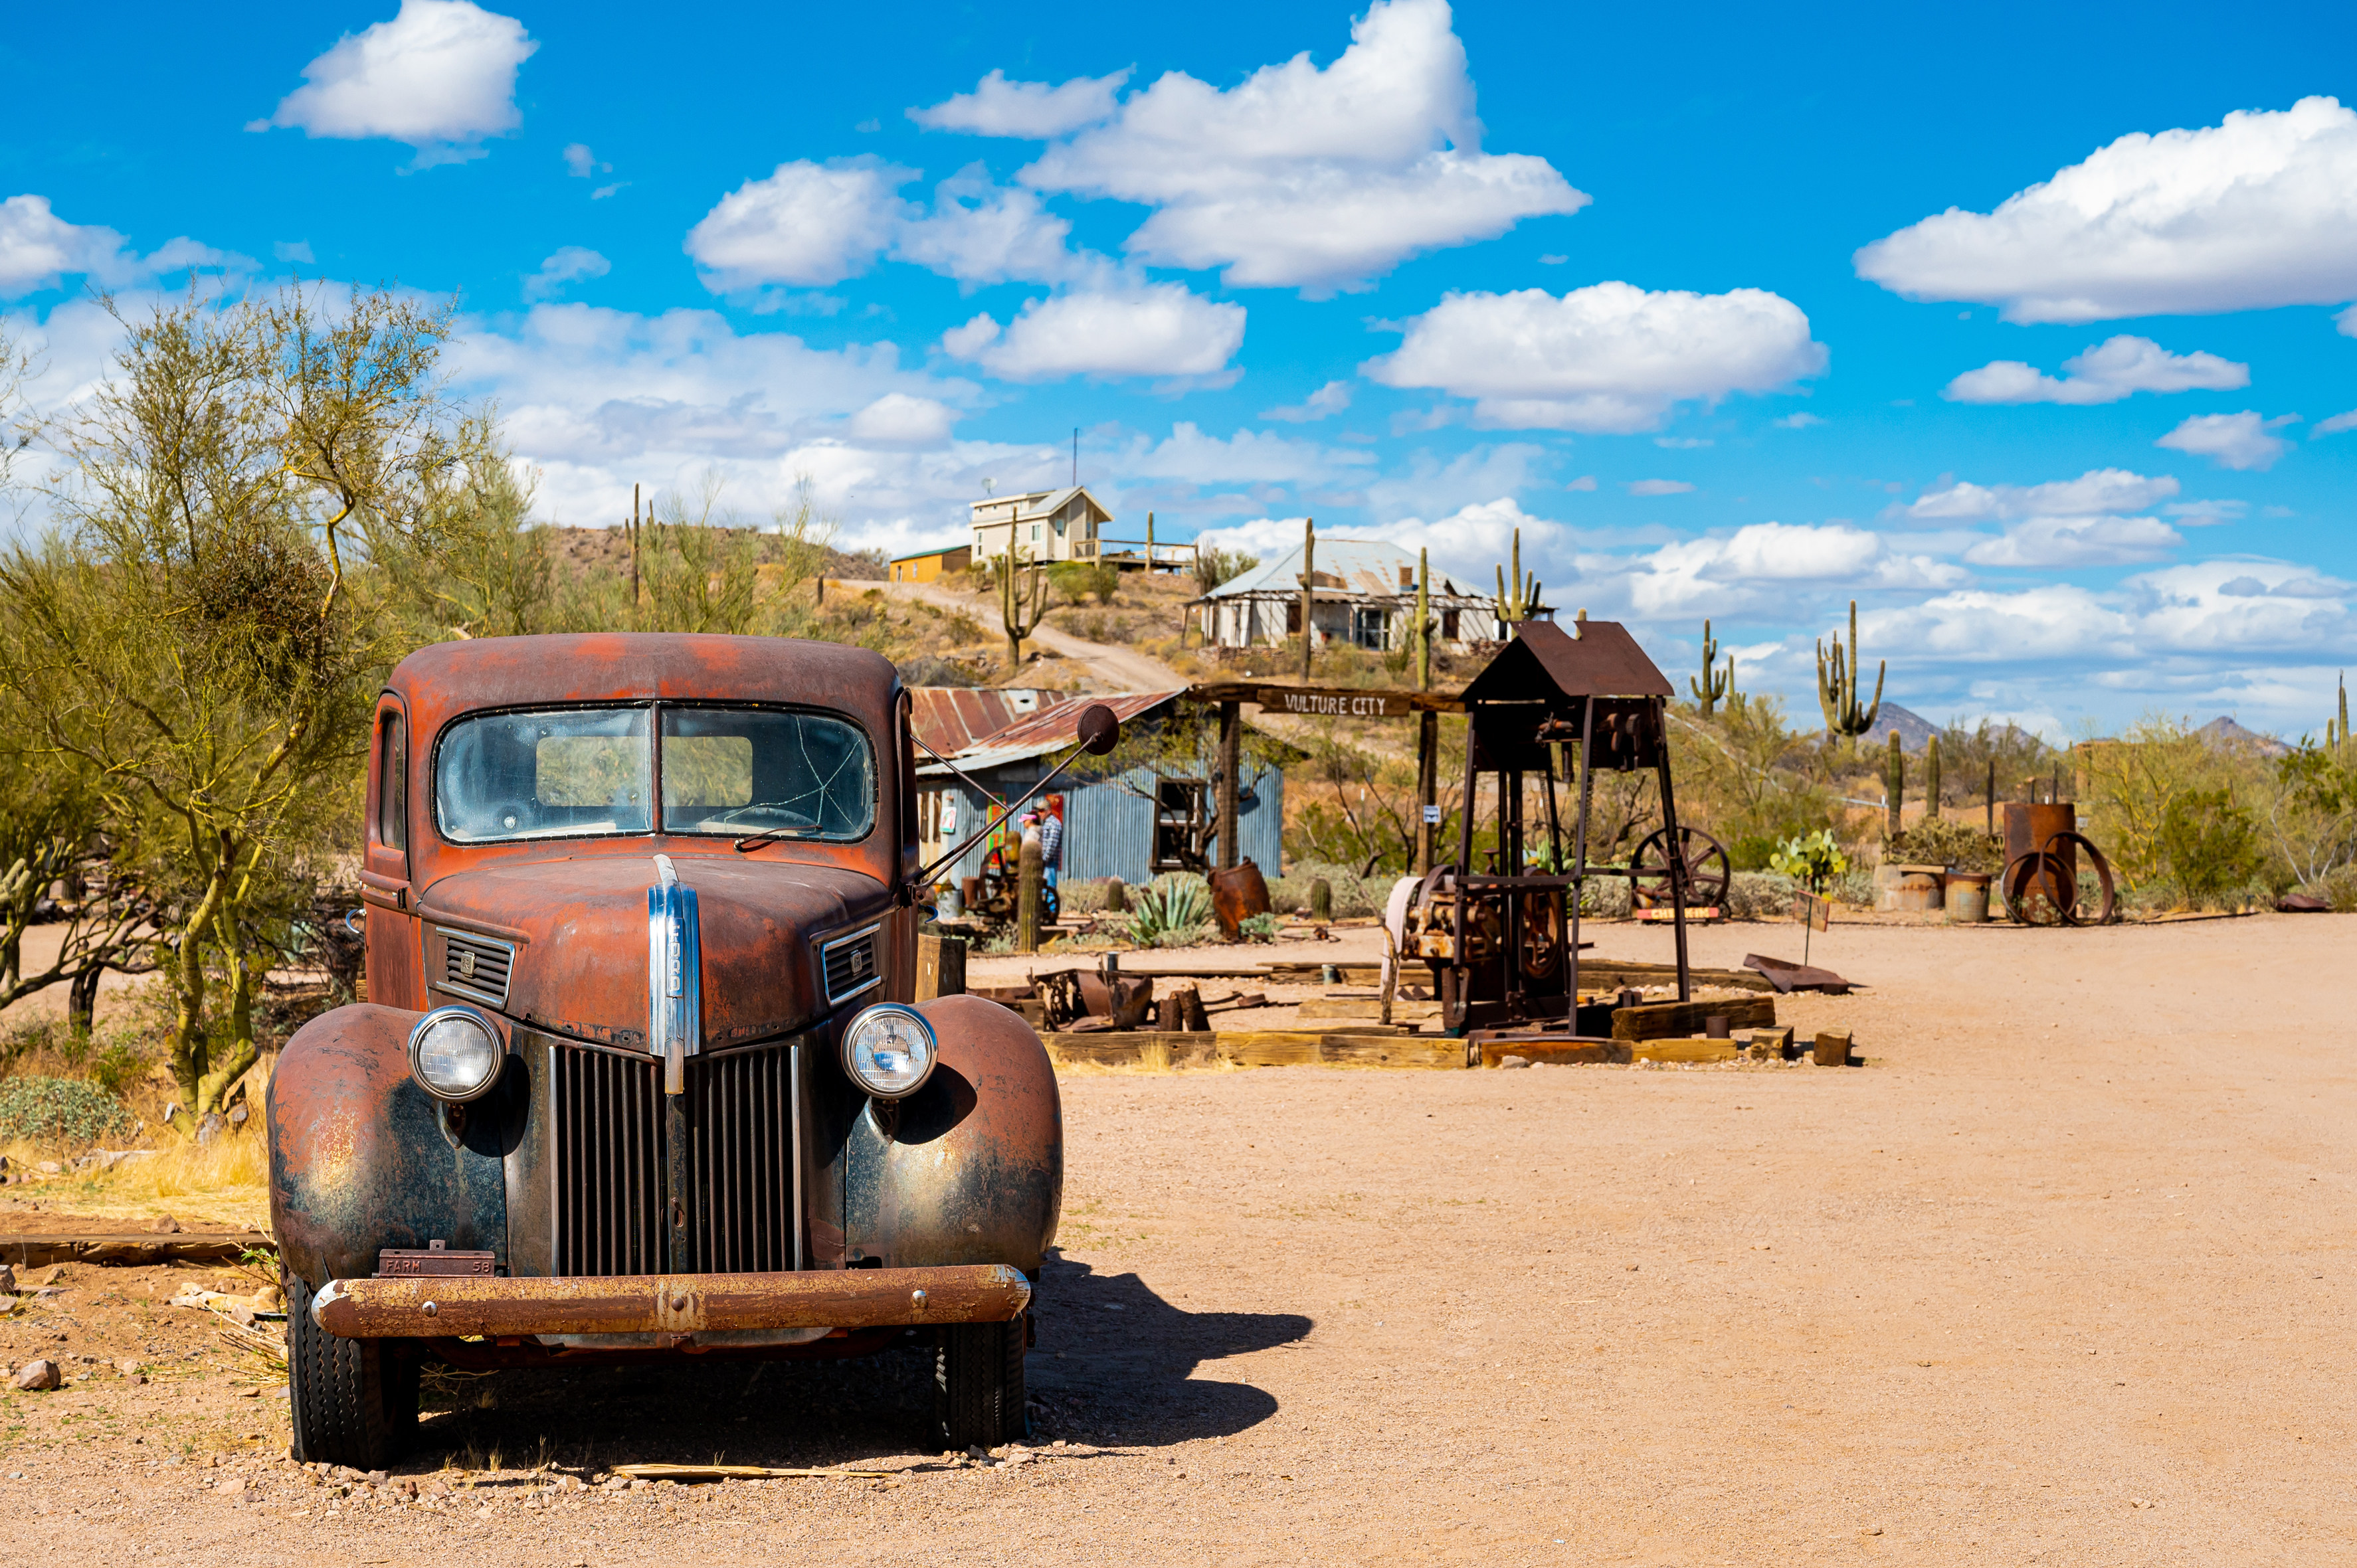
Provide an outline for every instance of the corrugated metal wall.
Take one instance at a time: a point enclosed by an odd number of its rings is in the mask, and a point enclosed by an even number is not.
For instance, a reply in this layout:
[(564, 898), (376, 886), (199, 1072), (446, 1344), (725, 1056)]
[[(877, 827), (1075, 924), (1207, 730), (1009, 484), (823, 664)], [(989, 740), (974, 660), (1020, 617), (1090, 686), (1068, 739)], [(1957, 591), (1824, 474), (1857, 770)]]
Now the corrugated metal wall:
[[(1154, 775), (1143, 768), (1114, 778), (1055, 787), (1064, 796), (1066, 826), (1060, 875), (1071, 878), (1117, 877), (1134, 886), (1151, 880), (1154, 822)], [(1242, 852), (1271, 877), (1282, 873), (1283, 774), (1274, 768), (1256, 768), (1247, 761), (1239, 804), (1238, 836)], [(992, 821), (993, 803), (960, 781), (945, 781), (958, 792), (959, 839)], [(1035, 763), (1025, 761), (976, 776), (1011, 800), (1044, 771)], [(941, 875), (952, 881), (979, 874), (986, 846), (977, 844)]]

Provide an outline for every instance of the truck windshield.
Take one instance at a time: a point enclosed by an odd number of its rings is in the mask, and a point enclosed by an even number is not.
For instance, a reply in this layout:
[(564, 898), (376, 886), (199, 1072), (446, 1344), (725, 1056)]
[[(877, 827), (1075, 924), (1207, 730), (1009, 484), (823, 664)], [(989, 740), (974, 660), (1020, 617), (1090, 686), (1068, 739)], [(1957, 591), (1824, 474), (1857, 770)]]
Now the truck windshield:
[[(454, 725), (441, 739), (436, 768), (436, 818), (446, 839), (464, 843), (575, 836), (647, 833), (655, 831), (649, 708), (548, 710), (486, 714)], [(735, 836), (759, 832), (841, 842), (863, 837), (873, 824), (876, 787), (872, 753), (864, 733), (845, 720), (783, 710), (661, 708), (662, 832)]]

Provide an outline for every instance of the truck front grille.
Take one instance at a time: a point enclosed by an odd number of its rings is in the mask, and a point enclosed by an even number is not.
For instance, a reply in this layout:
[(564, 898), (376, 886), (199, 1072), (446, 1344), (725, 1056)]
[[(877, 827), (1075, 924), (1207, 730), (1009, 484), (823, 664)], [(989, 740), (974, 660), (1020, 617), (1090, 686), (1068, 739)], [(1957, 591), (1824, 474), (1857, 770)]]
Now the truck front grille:
[[(661, 1065), (649, 1059), (559, 1045), (551, 1052), (555, 1181), (554, 1273), (562, 1276), (669, 1273), (667, 1109), (661, 1089)], [(796, 1268), (792, 1047), (778, 1046), (686, 1061), (686, 1137), (692, 1272), (781, 1272)]]
[(558, 1046), (552, 1050), (554, 1173), (554, 1275), (659, 1274), (668, 1272), (663, 1219), (664, 1169), (660, 1066), (650, 1059)]

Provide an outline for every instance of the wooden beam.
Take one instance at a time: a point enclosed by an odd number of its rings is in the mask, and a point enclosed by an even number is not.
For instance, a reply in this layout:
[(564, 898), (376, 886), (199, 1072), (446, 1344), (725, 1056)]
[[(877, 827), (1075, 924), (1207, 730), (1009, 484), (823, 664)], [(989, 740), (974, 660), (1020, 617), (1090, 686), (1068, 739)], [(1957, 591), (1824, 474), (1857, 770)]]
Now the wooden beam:
[(1616, 1009), (1612, 1015), (1612, 1037), (1617, 1040), (1638, 1041), (1699, 1036), (1704, 1030), (1707, 1016), (1726, 1015), (1732, 1029), (1775, 1026), (1775, 1004), (1772, 997), (1749, 996), (1738, 998), (1648, 1004)]

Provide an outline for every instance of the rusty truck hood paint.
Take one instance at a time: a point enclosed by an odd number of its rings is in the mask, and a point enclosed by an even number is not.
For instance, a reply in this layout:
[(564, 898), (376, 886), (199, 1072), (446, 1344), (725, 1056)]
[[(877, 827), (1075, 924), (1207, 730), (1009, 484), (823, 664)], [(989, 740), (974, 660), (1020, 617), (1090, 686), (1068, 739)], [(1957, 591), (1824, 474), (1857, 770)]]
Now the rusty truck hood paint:
[[(519, 940), (505, 1012), (543, 1029), (627, 1048), (645, 1049), (648, 1021), (649, 924), (646, 890), (657, 880), (651, 840), (649, 855), (508, 863), (452, 875), (432, 885), (419, 902), (424, 921)], [(682, 855), (673, 840), (666, 844), (681, 881), (697, 892), (701, 934), (703, 1039), (707, 1049), (772, 1037), (803, 1027), (825, 1008), (814, 943), (885, 913), (888, 891), (873, 877), (833, 866)]]

